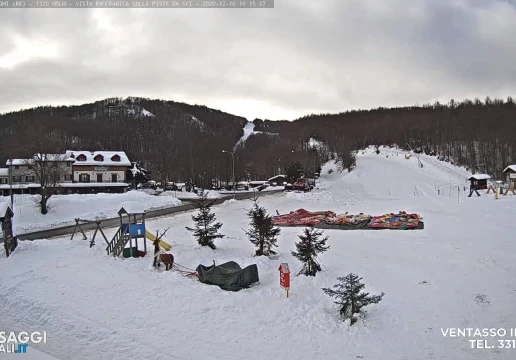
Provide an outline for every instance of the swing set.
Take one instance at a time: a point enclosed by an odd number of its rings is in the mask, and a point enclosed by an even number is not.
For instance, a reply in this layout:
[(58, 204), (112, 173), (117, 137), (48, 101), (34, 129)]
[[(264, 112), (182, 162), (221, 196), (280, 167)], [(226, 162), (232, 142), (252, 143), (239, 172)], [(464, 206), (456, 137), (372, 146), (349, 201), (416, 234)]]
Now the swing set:
[(107, 244), (109, 245), (109, 242), (101, 227), (101, 221), (99, 220), (86, 220), (78, 218), (75, 219), (76, 224), (70, 240), (73, 240), (74, 236), (77, 231), (77, 229), (79, 229), (83, 236), (83, 240), (88, 240), (88, 238), (85, 233), (84, 230), (81, 225), (88, 225), (95, 224), (95, 230), (93, 235), (91, 239), (90, 240), (90, 248), (92, 248), (95, 244), (95, 239), (99, 231), (106, 243)]

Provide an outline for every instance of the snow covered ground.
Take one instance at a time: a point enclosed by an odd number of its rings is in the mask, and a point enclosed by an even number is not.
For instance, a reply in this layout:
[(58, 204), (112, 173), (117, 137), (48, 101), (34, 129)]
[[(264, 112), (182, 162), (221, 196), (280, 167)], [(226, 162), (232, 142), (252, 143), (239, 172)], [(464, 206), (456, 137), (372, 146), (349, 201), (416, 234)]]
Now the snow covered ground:
[[(356, 169), (348, 174), (328, 173), (329, 165), (324, 166), (317, 190), (307, 193), (283, 193), (259, 199), (270, 213), (285, 213), (300, 208), (376, 215), (402, 210), (422, 214), (426, 229), (411, 231), (380, 230), (344, 231), (328, 230), (330, 249), (320, 257), (324, 271), (314, 278), (292, 277), (289, 299), (279, 285), (278, 265), (288, 261), (293, 272), (299, 271), (301, 265), (290, 254), (303, 228), (282, 228), (279, 240), (280, 259), (252, 258), (252, 247), (244, 233), (248, 223), (245, 213), (252, 201), (229, 200), (214, 208), (226, 238), (216, 241), (217, 250), (199, 248), (185, 227), (192, 224), (190, 212), (148, 221), (149, 231), (171, 227), (163, 239), (170, 243), (177, 263), (190, 268), (233, 260), (244, 266), (257, 263), (261, 281), (252, 288), (233, 293), (186, 278), (175, 272), (155, 272), (150, 257), (138, 259), (113, 259), (106, 256), (103, 245), (90, 249), (87, 241), (63, 239), (22, 242), (11, 258), (0, 258), (0, 302), (6, 310), (0, 318), (0, 329), (19, 331), (48, 331), (48, 343), (35, 345), (37, 349), (63, 360), (160, 359), (327, 359), (422, 360), (431, 359), (514, 360), (516, 349), (472, 349), (468, 338), (443, 337), (442, 328), (516, 328), (516, 286), (513, 278), (516, 268), (516, 243), (512, 240), (515, 229), (516, 200), (512, 195), (495, 201), (493, 194), (467, 198), (467, 192), (456, 190), (464, 185), (468, 172), (422, 155), (424, 168), (419, 168), (414, 157), (408, 160), (394, 150), (382, 150), (382, 154), (359, 154)], [(337, 306), (320, 288), (335, 285), (336, 277), (354, 272), (363, 277), (368, 292), (386, 294), (382, 302), (370, 307), (367, 318), (350, 327), (339, 319)], [(487, 338), (492, 346), (498, 338)], [(108, 238), (116, 230), (107, 230)]]
[(12, 354), (14, 353), (4, 354), (5, 353), (0, 354), (0, 359), (5, 360), (59, 360), (32, 347), (28, 346), (26, 350), (26, 353), (22, 354)]
[[(161, 192), (159, 196), (177, 197), (179, 199), (197, 199), (198, 195), (193, 192), (188, 192), (164, 191), (166, 192)], [(222, 196), (218, 191), (210, 190), (205, 192), (207, 192), (207, 197), (211, 199), (223, 197)]]
[[(49, 212), (45, 216), (40, 213), (36, 203), (39, 197), (30, 195), (14, 195), (14, 209), (15, 215), (13, 220), (14, 230), (16, 234), (48, 229), (49, 228), (71, 225), (75, 224), (74, 218), (79, 218), (91, 220), (111, 218), (116, 217), (122, 203), (127, 202), (137, 202), (143, 205), (146, 210), (153, 210), (180, 205), (181, 201), (174, 197), (160, 197), (149, 195), (140, 191), (131, 191), (121, 194), (81, 194), (59, 195), (52, 196), (49, 201)], [(7, 201), (10, 197), (0, 197), (0, 202)]]

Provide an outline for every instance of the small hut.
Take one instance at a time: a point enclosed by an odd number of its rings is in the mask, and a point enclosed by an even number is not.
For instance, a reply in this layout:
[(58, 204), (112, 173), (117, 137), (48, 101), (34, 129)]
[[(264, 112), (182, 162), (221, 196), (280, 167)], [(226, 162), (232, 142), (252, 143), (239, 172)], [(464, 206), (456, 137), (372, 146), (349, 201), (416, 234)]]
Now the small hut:
[(287, 176), (285, 175), (276, 175), (268, 179), (269, 184), (277, 183), (277, 186), (283, 186), (284, 184), (287, 180)]
[(471, 181), (470, 182), (470, 190), (480, 190), (487, 189), (487, 181), (491, 179), (490, 175), (484, 174), (475, 174), (470, 176), (467, 180)]
[(17, 246), (17, 238), (13, 235), (12, 220), (14, 214), (12, 210), (11, 201), (0, 203), (0, 222), (1, 226), (0, 237), (0, 242), (3, 242), (6, 254), (6, 258), (14, 251)]
[(504, 175), (506, 179), (506, 182), (511, 190), (516, 188), (516, 165), (510, 165), (503, 171), (503, 175)]

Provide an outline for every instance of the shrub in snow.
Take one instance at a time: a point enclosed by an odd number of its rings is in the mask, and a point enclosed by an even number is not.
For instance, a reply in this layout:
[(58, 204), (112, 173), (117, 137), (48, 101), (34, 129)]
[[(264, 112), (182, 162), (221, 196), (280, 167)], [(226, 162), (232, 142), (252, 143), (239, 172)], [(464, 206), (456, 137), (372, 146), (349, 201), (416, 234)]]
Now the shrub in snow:
[(315, 276), (317, 272), (321, 271), (321, 267), (317, 260), (317, 254), (321, 253), (329, 249), (331, 246), (325, 246), (329, 236), (327, 236), (321, 239), (323, 233), (322, 231), (318, 231), (312, 227), (304, 229), (303, 235), (298, 235), (301, 241), (295, 244), (296, 246), (297, 252), (291, 251), (291, 254), (300, 261), (303, 263), (302, 268), (297, 275), (302, 274), (306, 276)]
[(350, 319), (350, 325), (352, 325), (358, 321), (357, 315), (365, 316), (366, 312), (363, 308), (368, 305), (379, 303), (382, 299), (384, 295), (383, 291), (380, 295), (369, 295), (369, 293), (361, 291), (365, 288), (365, 284), (361, 283), (362, 278), (355, 274), (351, 273), (346, 276), (336, 278), (341, 282), (333, 286), (335, 290), (328, 288), (321, 289), (328, 295), (337, 299), (335, 303), (341, 306), (340, 313), (344, 320)]
[(246, 233), (250, 240), (257, 248), (255, 252), (256, 257), (264, 255), (267, 256), (276, 254), (276, 252), (272, 250), (272, 247), (277, 247), (277, 237), (280, 233), (280, 229), (273, 226), (272, 219), (264, 207), (259, 206), (257, 199), (255, 196), (253, 207), (248, 212), (248, 216), (251, 220), (250, 224), (250, 228)]
[(334, 170), (331, 168), (328, 170), (328, 174), (332, 174)]
[(211, 206), (214, 204), (215, 200), (209, 201), (207, 195), (207, 191), (201, 189), (198, 193), (198, 197), (195, 201), (196, 206), (199, 210), (197, 215), (193, 215), (192, 219), (195, 223), (195, 228), (186, 227), (186, 229), (192, 232), (198, 243), (202, 246), (207, 246), (212, 249), (216, 249), (214, 242), (215, 239), (226, 236), (218, 233), (223, 224), (220, 222), (214, 223), (216, 220), (216, 215), (211, 212)]

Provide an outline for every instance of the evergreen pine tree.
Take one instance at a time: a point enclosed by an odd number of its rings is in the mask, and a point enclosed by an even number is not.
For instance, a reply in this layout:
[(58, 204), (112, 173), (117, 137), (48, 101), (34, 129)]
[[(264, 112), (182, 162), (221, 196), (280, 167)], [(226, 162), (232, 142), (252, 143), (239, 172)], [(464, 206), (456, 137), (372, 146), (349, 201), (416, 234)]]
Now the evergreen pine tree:
[(295, 182), (297, 179), (302, 177), (304, 172), (303, 166), (299, 161), (289, 165), (286, 170), (287, 181), (291, 183)]
[(350, 319), (350, 325), (353, 325), (358, 319), (355, 315), (360, 315), (365, 316), (366, 312), (362, 308), (368, 305), (379, 303), (382, 299), (384, 295), (383, 291), (380, 295), (370, 295), (366, 292), (361, 292), (366, 286), (361, 282), (362, 278), (355, 274), (351, 273), (346, 276), (336, 278), (341, 282), (332, 287), (337, 290), (326, 288), (321, 289), (329, 296), (337, 298), (336, 304), (341, 305), (340, 313), (344, 320)]
[(187, 230), (191, 231), (201, 246), (207, 246), (212, 249), (216, 249), (214, 242), (215, 239), (226, 236), (218, 233), (223, 224), (220, 222), (213, 224), (216, 220), (216, 215), (211, 212), (211, 207), (215, 201), (213, 200), (208, 200), (207, 193), (203, 188), (198, 191), (198, 197), (195, 202), (196, 206), (199, 210), (197, 214), (192, 216), (192, 220), (196, 223), (194, 228), (186, 227)]
[(250, 228), (246, 233), (250, 240), (257, 248), (254, 255), (258, 256), (276, 254), (276, 252), (272, 250), (272, 247), (277, 247), (277, 237), (281, 230), (272, 224), (272, 219), (269, 215), (264, 207), (259, 206), (257, 199), (255, 196), (253, 207), (248, 212), (248, 216), (251, 220), (250, 224)]
[(329, 236), (320, 239), (324, 232), (318, 231), (312, 227), (304, 229), (303, 235), (298, 235), (301, 241), (295, 244), (296, 246), (297, 252), (291, 251), (292, 255), (302, 262), (303, 266), (298, 275), (302, 274), (306, 276), (316, 276), (317, 272), (321, 271), (321, 267), (317, 260), (317, 254), (328, 250), (331, 246), (325, 246)]

